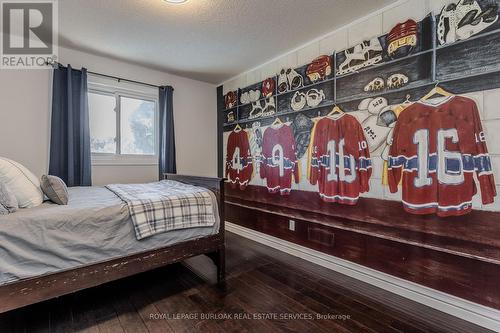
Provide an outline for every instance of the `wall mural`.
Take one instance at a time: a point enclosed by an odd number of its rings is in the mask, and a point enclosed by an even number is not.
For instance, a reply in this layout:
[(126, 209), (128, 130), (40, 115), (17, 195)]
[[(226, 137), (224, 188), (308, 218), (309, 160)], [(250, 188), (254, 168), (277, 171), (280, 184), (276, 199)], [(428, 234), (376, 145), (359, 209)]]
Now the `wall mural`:
[(327, 254), (350, 262), (477, 303), (500, 310), (500, 290), (497, 285), (500, 274), (500, 235), (497, 191), (499, 187), (500, 169), (492, 170), (492, 160), (498, 166), (500, 150), (497, 133), (500, 125), (497, 109), (500, 84), (500, 22), (498, 18), (498, 0), (450, 0), (436, 16), (429, 15), (420, 21), (409, 20), (405, 16), (385, 34), (331, 54), (320, 56), (303, 66), (281, 69), (272, 77), (228, 93), (224, 107), (223, 87), (218, 87), (220, 155), (220, 175), (229, 179), (226, 189), (226, 220), (231, 223)]
[[(401, 191), (403, 209), (412, 214), (462, 215), (471, 212), (473, 195), (477, 192), (473, 177), (477, 178), (483, 204), (492, 203), (496, 194), (494, 177), (477, 105), (473, 100), (453, 94), (477, 90), (489, 84), (489, 88), (500, 86), (499, 79), (483, 81), (475, 72), (485, 70), (472, 62), (468, 71), (462, 71), (462, 77), (472, 77), (466, 81), (457, 79), (453, 70), (457, 59), (444, 54), (445, 48), (459, 41), (471, 40), (471, 45), (463, 44), (464, 49), (477, 47), (484, 43), (478, 35), (484, 34), (486, 40), (500, 35), (487, 33), (498, 27), (498, 5), (494, 2), (461, 1), (445, 6), (437, 17), (429, 16), (420, 22), (409, 20), (397, 25), (386, 35), (366, 41), (338, 53), (318, 57), (309, 64), (298, 68), (284, 68), (276, 75), (252, 86), (228, 92), (224, 97), (225, 131), (230, 131), (225, 150), (225, 175), (232, 186), (244, 190), (254, 177), (262, 179), (269, 192), (285, 196), (292, 192), (292, 183), (307, 182), (316, 188), (322, 201), (355, 205), (361, 193), (369, 191), (369, 182), (373, 169), (370, 153), (380, 150), (383, 161), (382, 181), (393, 193)], [(476, 81), (481, 87), (472, 86)], [(306, 171), (299, 170), (305, 165)]]

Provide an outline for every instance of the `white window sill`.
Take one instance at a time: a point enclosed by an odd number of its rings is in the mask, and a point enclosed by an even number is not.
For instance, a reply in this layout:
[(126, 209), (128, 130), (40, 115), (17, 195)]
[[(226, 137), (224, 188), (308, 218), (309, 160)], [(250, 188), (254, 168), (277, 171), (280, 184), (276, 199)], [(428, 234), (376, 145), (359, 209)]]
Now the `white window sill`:
[(96, 155), (92, 155), (92, 160), (91, 162), (92, 166), (155, 166), (159, 165), (157, 156), (146, 157), (142, 156), (118, 156), (108, 155), (102, 156)]

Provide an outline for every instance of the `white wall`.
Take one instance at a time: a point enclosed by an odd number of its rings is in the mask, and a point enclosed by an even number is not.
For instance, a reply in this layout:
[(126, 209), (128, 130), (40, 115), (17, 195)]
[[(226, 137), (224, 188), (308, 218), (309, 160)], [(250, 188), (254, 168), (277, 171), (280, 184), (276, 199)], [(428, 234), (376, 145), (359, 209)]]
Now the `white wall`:
[[(323, 54), (331, 54), (335, 51), (340, 51), (353, 46), (364, 40), (387, 33), (393, 26), (410, 18), (421, 21), (429, 12), (439, 13), (443, 5), (454, 1), (452, 0), (402, 0), (349, 24), (326, 35), (319, 37), (297, 49), (287, 52), (276, 58), (249, 71), (241, 74), (223, 83), (223, 93), (253, 84), (276, 74), (281, 68), (296, 67), (307, 64), (316, 57)], [(497, 184), (497, 192), (500, 193), (500, 112), (497, 111), (500, 104), (500, 89), (476, 92), (465, 95), (475, 100), (480, 110), (483, 123), (487, 137), (488, 148), (493, 161), (493, 167)], [(372, 154), (374, 170), (370, 183), (370, 191), (364, 196), (393, 200), (400, 200), (401, 191), (397, 194), (391, 194), (388, 187), (382, 185), (381, 179), (382, 175), (381, 171), (383, 163), (379, 151)], [(500, 211), (500, 194), (494, 204), (482, 206), (480, 198), (477, 194), (472, 205), (477, 209)], [(310, 185), (303, 174), (299, 185), (294, 185), (295, 189), (318, 191)], [(265, 185), (264, 181), (254, 178), (250, 184)], [(228, 135), (226, 134), (223, 141), (226, 142)], [(307, 168), (302, 167), (303, 173)], [(305, 163), (304, 158), (300, 162)]]
[(49, 118), (49, 88), (50, 76), (47, 70), (0, 70), (0, 155), (18, 161), (39, 176), (46, 173), (48, 162)]
[[(216, 119), (216, 94), (215, 85), (193, 80), (111, 59), (60, 47), (59, 52), (59, 61), (64, 64), (70, 63), (75, 69), (84, 66), (92, 71), (108, 74), (159, 85), (172, 85), (174, 89), (174, 117), (175, 123), (178, 173), (195, 175), (216, 176), (217, 172)], [(46, 70), (0, 70), (0, 155), (19, 161), (39, 176), (47, 172), (50, 122), (50, 72)], [(120, 182), (138, 182), (153, 181), (157, 179), (157, 166), (93, 166), (93, 181), (95, 185)]]

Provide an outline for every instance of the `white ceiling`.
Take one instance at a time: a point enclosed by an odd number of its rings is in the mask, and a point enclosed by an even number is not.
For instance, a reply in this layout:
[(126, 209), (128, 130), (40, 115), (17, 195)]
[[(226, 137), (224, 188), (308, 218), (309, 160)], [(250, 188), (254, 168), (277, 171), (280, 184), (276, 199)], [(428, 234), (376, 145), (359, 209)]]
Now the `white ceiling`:
[(189, 0), (185, 4), (173, 5), (161, 0), (60, 0), (59, 5), (59, 23), (60, 45), (139, 64), (195, 79), (214, 83), (218, 83), (258, 65), (296, 47), (395, 1), (391, 0)]

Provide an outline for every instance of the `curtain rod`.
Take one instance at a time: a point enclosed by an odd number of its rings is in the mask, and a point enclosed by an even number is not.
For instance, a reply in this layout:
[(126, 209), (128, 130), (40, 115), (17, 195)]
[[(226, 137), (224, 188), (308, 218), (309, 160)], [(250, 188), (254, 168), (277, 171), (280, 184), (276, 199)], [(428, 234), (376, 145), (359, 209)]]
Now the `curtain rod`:
[[(123, 81), (152, 87), (159, 88), (163, 86), (156, 85), (140, 81), (133, 80), (120, 77), (101, 73), (91, 71), (87, 70), (87, 73), (90, 74), (99, 76), (113, 79), (119, 81), (117, 82)], [(46, 65), (49, 65), (53, 67), (59, 66), (66, 67), (60, 63), (56, 62), (46, 62)]]
[(162, 87), (160, 86), (144, 82), (128, 79), (115, 76), (91, 71), (87, 71), (89, 75), (90, 74), (108, 78), (114, 79), (118, 81), (118, 82), (123, 81), (132, 83), (139, 84), (152, 87), (158, 88)]

